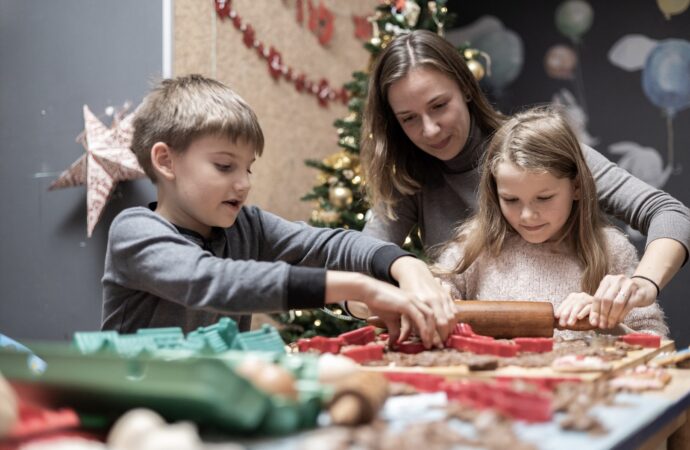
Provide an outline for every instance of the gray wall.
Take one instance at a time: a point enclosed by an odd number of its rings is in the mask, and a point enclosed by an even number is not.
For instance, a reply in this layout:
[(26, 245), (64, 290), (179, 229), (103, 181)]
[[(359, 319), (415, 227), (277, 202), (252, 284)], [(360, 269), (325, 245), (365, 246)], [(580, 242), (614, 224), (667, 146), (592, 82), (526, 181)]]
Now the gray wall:
[(17, 338), (69, 338), (74, 331), (96, 329), (100, 324), (102, 274), (108, 227), (115, 214), (127, 206), (146, 203), (155, 197), (148, 180), (121, 183), (90, 238), (86, 239), (86, 192), (84, 186), (48, 192), (48, 187), (56, 175), (42, 177), (41, 173), (60, 173), (85, 152), (74, 139), (83, 129), (82, 105), (86, 104), (103, 120), (108, 119), (104, 112), (107, 106), (121, 106), (126, 100), (138, 105), (153, 80), (162, 73), (162, 0), (0, 0), (0, 180), (0, 287), (0, 333)]

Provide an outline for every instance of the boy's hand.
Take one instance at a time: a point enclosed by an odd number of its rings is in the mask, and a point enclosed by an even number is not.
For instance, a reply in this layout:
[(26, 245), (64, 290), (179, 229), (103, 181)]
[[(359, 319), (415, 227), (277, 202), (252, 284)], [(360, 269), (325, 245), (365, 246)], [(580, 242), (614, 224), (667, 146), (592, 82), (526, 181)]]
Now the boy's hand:
[(622, 322), (632, 308), (648, 306), (655, 302), (657, 292), (655, 286), (648, 281), (641, 278), (630, 278), (624, 275), (606, 275), (602, 280), (595, 294), (590, 315), (590, 323), (603, 329), (611, 328)]
[(335, 303), (348, 299), (361, 302), (367, 305), (371, 313), (381, 318), (388, 329), (391, 343), (399, 340), (401, 316), (408, 317), (417, 330), (422, 341), (427, 348), (432, 346), (435, 330), (435, 319), (433, 309), (414, 296), (390, 284), (359, 273), (334, 271), (327, 271), (325, 300), (326, 304)]
[[(436, 326), (436, 331), (433, 345), (442, 346), (457, 322), (455, 315), (455, 306), (448, 289), (443, 288), (439, 282), (433, 277), (426, 264), (422, 261), (409, 256), (396, 259), (390, 269), (392, 277), (398, 282), (401, 289), (414, 296), (433, 310)], [(410, 331), (403, 321), (403, 337)]]
[(409, 319), (413, 324), (426, 348), (430, 348), (435, 342), (436, 331), (434, 327), (435, 322), (434, 311), (427, 305), (415, 297), (390, 284), (376, 280), (370, 279), (368, 293), (360, 300), (368, 305), (371, 312), (385, 322), (389, 335), (389, 342), (396, 343), (407, 337), (404, 333), (401, 337), (401, 320)]
[(584, 292), (572, 293), (559, 305), (554, 314), (559, 320), (559, 326), (566, 328), (573, 325), (579, 320), (587, 317), (590, 313), (594, 297)]

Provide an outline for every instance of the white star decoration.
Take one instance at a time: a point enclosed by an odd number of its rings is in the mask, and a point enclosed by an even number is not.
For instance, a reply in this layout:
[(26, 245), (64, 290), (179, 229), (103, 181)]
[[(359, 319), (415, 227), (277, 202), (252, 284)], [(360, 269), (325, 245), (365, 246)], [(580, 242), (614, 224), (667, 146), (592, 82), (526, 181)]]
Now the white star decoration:
[(84, 105), (85, 134), (82, 142), (87, 151), (66, 170), (50, 185), (49, 190), (87, 184), (87, 236), (91, 237), (93, 230), (99, 219), (118, 182), (140, 178), (146, 176), (130, 148), (133, 131), (132, 123), (134, 112), (119, 120), (115, 118), (110, 128), (106, 127), (90, 110), (88, 106)]

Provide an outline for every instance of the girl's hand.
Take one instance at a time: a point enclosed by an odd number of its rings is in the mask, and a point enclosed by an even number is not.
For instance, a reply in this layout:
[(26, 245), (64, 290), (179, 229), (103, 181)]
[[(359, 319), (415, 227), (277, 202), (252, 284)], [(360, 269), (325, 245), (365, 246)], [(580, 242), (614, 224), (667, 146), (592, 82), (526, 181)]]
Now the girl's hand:
[(579, 320), (587, 317), (590, 313), (594, 297), (584, 292), (578, 293), (571, 293), (558, 307), (555, 311), (555, 317), (559, 319), (559, 326), (563, 328), (574, 325)]
[[(409, 257), (402, 257), (395, 261), (391, 267), (391, 274), (398, 282), (401, 289), (412, 295), (432, 309), (434, 313), (436, 334), (434, 338), (434, 345), (441, 348), (457, 322), (455, 315), (455, 306), (448, 289), (444, 288), (432, 275), (425, 263), (415, 258)], [(403, 321), (403, 337), (410, 330)]]
[(648, 306), (656, 302), (657, 288), (650, 282), (641, 278), (630, 278), (624, 275), (607, 275), (602, 280), (594, 295), (590, 315), (590, 323), (603, 329), (612, 328), (623, 321), (632, 308)]

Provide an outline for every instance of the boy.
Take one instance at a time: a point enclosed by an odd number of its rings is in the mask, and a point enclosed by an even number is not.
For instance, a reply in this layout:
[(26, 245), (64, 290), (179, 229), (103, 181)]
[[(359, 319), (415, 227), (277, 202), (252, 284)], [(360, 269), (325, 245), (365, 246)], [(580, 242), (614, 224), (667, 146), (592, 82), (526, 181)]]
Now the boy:
[[(141, 166), (156, 186), (158, 201), (148, 208), (138, 207), (127, 209), (117, 216), (110, 228), (103, 281), (104, 290), (102, 328), (128, 332), (144, 327), (180, 326), (185, 332), (214, 323), (223, 315), (228, 315), (238, 322), (240, 330), (249, 330), (252, 312), (269, 312), (290, 309), (314, 308), (348, 299), (362, 302), (386, 321), (393, 342), (406, 334), (407, 326), (400, 337), (401, 315), (410, 319), (427, 347), (445, 339), (455, 322), (450, 297), (434, 280), (425, 264), (393, 245), (367, 237), (356, 231), (324, 229), (287, 221), (252, 206), (243, 206), (250, 189), (251, 165), (263, 149), (264, 137), (255, 115), (244, 101), (225, 85), (198, 74), (164, 81), (147, 96), (135, 115), (132, 148)], [(400, 282), (401, 289), (366, 275), (349, 271), (364, 272), (382, 280)]]

